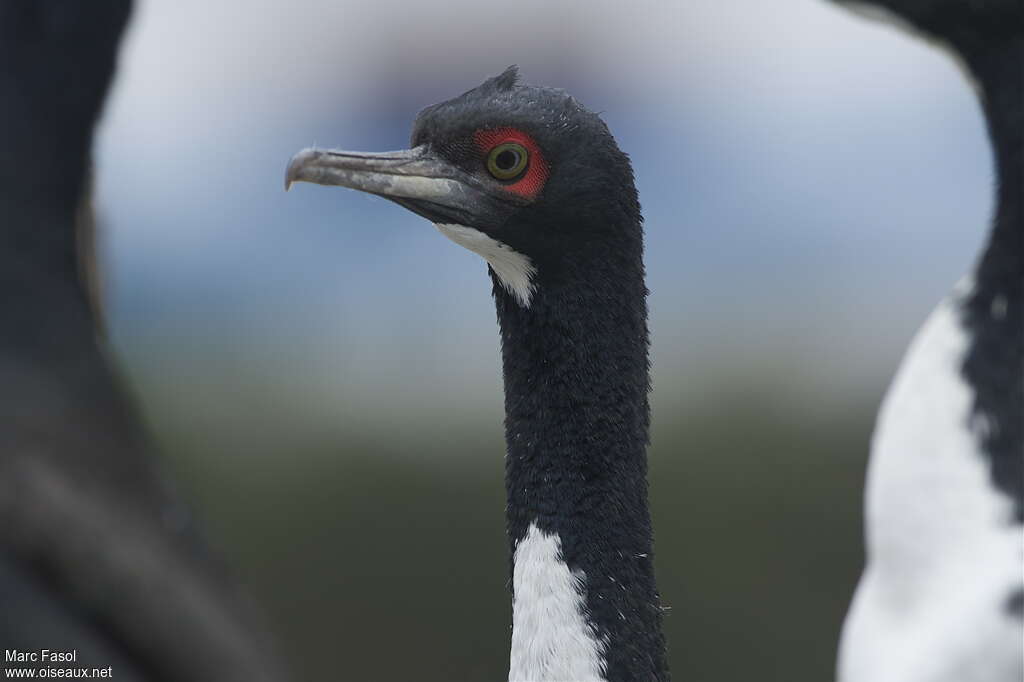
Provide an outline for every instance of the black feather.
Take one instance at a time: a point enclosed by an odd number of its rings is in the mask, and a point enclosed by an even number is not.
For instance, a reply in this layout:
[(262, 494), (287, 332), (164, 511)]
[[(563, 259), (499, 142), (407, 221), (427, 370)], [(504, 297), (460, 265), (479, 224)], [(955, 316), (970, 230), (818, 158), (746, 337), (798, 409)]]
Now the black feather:
[(99, 341), (76, 257), (76, 212), (83, 200), (94, 127), (115, 68), (119, 38), (131, 9), (128, 0), (5, 0), (0, 3), (0, 227), (0, 479), (0, 600), (4, 605), (0, 641), (27, 650), (79, 650), (81, 666), (113, 669), (114, 679), (158, 681), (279, 680), (282, 668), (252, 606), (208, 551), (160, 469)]

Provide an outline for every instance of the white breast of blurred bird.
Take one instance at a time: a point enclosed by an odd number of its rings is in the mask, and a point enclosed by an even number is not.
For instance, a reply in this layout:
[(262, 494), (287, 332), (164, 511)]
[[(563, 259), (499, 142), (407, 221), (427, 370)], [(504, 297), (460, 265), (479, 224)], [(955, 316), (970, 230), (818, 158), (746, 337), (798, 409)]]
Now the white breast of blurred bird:
[(961, 303), (968, 293), (969, 283), (962, 283), (932, 314), (911, 345), (883, 403), (874, 434), (867, 480), (866, 519), (867, 566), (846, 623), (840, 648), (840, 681), (845, 682), (991, 682), (1022, 679), (1024, 664), (1021, 621), (1007, 610), (1007, 597), (1021, 586), (1024, 567), (1024, 536), (1014, 520), (1011, 500), (992, 485), (988, 463), (980, 448), (987, 423), (972, 414), (974, 393), (960, 371), (970, 338), (961, 322)]

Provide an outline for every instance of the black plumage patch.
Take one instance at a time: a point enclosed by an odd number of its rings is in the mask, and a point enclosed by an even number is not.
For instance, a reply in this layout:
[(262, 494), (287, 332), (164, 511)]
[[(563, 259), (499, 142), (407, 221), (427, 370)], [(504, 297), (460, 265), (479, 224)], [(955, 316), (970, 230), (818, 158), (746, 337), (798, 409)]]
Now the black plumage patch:
[(982, 254), (974, 275), (974, 289), (964, 307), (963, 322), (971, 338), (963, 367), (963, 375), (974, 391), (973, 413), (981, 435), (983, 452), (989, 460), (993, 484), (1013, 500), (1015, 521), (1024, 523), (1024, 214), (1021, 206), (1024, 189), (1024, 32), (1023, 27), (1016, 37), (1005, 42), (979, 46), (965, 56), (984, 93), (983, 101), (998, 174), (997, 204), (988, 245)]
[(1024, 7), (1019, 0), (873, 0), (870, 4), (886, 9), (924, 35), (948, 47), (960, 57), (979, 86), (996, 165), (997, 199), (989, 241), (974, 272), (974, 289), (962, 308), (962, 321), (971, 339), (961, 372), (975, 395), (972, 424), (981, 437), (982, 450), (989, 463), (993, 485), (1011, 499), (1016, 523), (1024, 522), (1024, 216), (1021, 205), (1024, 192)]
[(612, 144), (606, 147), (607, 163), (595, 166), (602, 171), (581, 175), (570, 191), (571, 178), (562, 184), (555, 174), (582, 162), (568, 153), (552, 159), (553, 175), (542, 203), (510, 219), (507, 230), (524, 234), (517, 246), (537, 259), (536, 291), (529, 308), (522, 307), (495, 278), (494, 293), (501, 333), (506, 405), (508, 528), (512, 550), (533, 522), (544, 532), (560, 535), (563, 558), (571, 571), (583, 573), (587, 616), (605, 646), (606, 679), (612, 682), (639, 680), (659, 682), (669, 679), (661, 622), (663, 611), (654, 579), (651, 524), (647, 498), (648, 393), (649, 389), (648, 335), (641, 218), (628, 159)]

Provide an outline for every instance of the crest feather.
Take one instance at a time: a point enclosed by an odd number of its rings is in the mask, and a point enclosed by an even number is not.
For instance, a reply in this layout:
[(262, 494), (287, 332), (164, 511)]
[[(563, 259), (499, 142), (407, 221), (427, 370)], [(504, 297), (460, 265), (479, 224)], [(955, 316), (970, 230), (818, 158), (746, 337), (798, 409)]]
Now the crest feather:
[(519, 82), (519, 73), (517, 65), (511, 65), (500, 74), (489, 79), (480, 88), (502, 91), (508, 91), (513, 89)]

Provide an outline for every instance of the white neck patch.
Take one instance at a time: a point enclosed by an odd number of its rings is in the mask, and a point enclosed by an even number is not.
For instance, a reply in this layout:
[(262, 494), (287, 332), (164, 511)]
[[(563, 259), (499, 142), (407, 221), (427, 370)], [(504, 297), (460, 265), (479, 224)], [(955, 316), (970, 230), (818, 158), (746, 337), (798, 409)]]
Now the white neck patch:
[(597, 637), (592, 626), (586, 619), (584, 589), (586, 576), (581, 572), (572, 572), (562, 559), (560, 538), (557, 533), (547, 534), (531, 524), (524, 538), (518, 542), (514, 555), (513, 582), (513, 625), (510, 662), (509, 682), (605, 682), (604, 671), (606, 643)]
[(529, 307), (535, 288), (533, 278), (537, 271), (530, 258), (514, 250), (507, 245), (490, 237), (476, 229), (458, 224), (434, 224), (439, 231), (454, 242), (482, 256), (488, 263), (506, 290), (525, 308)]

